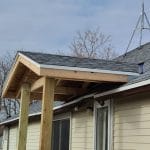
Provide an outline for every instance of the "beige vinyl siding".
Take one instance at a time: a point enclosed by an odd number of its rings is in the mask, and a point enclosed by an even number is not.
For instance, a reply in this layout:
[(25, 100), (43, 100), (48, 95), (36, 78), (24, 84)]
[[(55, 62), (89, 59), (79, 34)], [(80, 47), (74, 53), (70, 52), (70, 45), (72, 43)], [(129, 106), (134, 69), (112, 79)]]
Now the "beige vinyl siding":
[[(35, 123), (30, 123), (28, 127), (27, 143), (27, 148), (25, 149), (30, 150), (37, 150), (39, 148), (39, 144), (40, 128), (40, 122), (33, 122)], [(12, 126), (14, 127), (10, 127), (9, 134), (9, 150), (16, 150), (17, 136), (17, 126)], [(3, 145), (3, 150), (7, 150), (7, 143), (5, 139), (4, 143), (5, 142)]]
[(75, 112), (72, 114), (71, 128), (72, 130), (71, 141), (71, 150), (93, 150), (94, 148), (94, 136), (93, 119), (93, 112), (90, 110), (83, 110), (85, 111)]
[(30, 123), (28, 127), (27, 142), (27, 150), (38, 150), (39, 149), (39, 145), (40, 133), (40, 122), (36, 122), (34, 123)]
[[(39, 148), (40, 131), (40, 121), (35, 121), (37, 122), (33, 121), (35, 122), (30, 122), (28, 126), (27, 141), (26, 149), (29, 150), (38, 150)], [(17, 138), (17, 132), (18, 130), (17, 125), (13, 125), (15, 126), (10, 127), (9, 134), (9, 148), (8, 150), (16, 150)], [(7, 147), (8, 137), (7, 138), (8, 132), (7, 128), (6, 126), (4, 133), (5, 133), (5, 137), (3, 139), (3, 150), (7, 150)], [(68, 118), (70, 117), (70, 113), (66, 113), (68, 114), (61, 114), (54, 117), (54, 120)]]
[(3, 150), (7, 150), (8, 138), (8, 128), (6, 126), (3, 131), (3, 137), (2, 144), (2, 148)]
[(17, 128), (15, 125), (13, 128), (12, 126), (8, 132), (9, 132), (9, 150), (16, 150), (17, 136)]
[(136, 94), (136, 96), (124, 96), (124, 98), (115, 99), (114, 102), (114, 150), (150, 150), (150, 94), (143, 93), (141, 94)]

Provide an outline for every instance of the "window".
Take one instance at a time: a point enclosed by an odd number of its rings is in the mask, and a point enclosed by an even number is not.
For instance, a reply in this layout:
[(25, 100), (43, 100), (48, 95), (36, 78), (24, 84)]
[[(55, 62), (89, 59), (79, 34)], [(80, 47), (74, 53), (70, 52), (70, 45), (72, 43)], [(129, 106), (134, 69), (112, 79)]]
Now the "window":
[(144, 62), (138, 64), (139, 68), (139, 73), (142, 74), (144, 73)]
[(103, 106), (101, 106), (98, 102), (96, 105), (95, 116), (96, 114), (96, 140), (95, 147), (96, 145), (96, 150), (109, 150), (110, 148), (110, 140), (111, 134), (110, 134), (111, 129), (110, 122), (110, 107), (109, 102), (105, 102)]
[(69, 143), (70, 127), (70, 120), (68, 119), (64, 119), (62, 120), (58, 120), (53, 122), (53, 130), (52, 145), (52, 150), (69, 150)]

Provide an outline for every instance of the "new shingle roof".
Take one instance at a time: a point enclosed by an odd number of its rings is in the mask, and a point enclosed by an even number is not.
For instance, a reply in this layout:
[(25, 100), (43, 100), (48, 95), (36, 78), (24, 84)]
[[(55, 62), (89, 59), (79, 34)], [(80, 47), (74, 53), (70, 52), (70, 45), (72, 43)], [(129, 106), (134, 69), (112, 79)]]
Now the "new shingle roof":
[(116, 62), (117, 61), (106, 60), (98, 59), (80, 58), (68, 56), (65, 56), (49, 54), (42, 53), (30, 52), (21, 51), (18, 53), (20, 53), (26, 56), (39, 64), (44, 65), (51, 65), (60, 66), (75, 67), (82, 68), (95, 69), (106, 70), (115, 71), (132, 72), (136, 73), (138, 72), (138, 68), (136, 64), (132, 63)]

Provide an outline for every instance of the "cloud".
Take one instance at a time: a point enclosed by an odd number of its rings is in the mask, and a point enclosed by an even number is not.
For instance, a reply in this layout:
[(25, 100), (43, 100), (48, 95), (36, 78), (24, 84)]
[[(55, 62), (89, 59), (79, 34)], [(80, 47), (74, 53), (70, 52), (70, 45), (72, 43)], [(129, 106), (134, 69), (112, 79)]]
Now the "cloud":
[[(48, 51), (53, 53), (59, 49), (68, 50), (68, 46), (71, 41), (77, 30), (83, 30), (89, 28), (93, 28), (99, 26), (104, 33), (112, 35), (113, 42), (114, 48), (121, 52), (123, 52), (126, 46), (130, 36), (132, 30), (137, 20), (137, 18), (140, 13), (140, 8), (141, 4), (135, 0), (129, 1), (131, 0), (122, 1), (124, 0), (114, 0), (116, 1), (108, 0), (31, 0), (12, 0), (14, 1), (6, 0), (1, 0), (0, 3), (0, 50), (6, 50), (8, 51), (16, 49), (37, 50)], [(149, 9), (150, 3), (148, 0), (146, 0), (146, 9)]]

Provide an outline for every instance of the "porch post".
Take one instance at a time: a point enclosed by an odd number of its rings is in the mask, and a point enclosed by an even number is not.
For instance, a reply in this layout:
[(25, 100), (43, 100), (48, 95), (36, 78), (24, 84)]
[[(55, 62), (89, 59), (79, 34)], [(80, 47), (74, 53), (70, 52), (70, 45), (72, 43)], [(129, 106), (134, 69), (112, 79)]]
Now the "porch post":
[(45, 77), (44, 80), (43, 90), (42, 105), (41, 122), (40, 144), (40, 149), (38, 150), (51, 150), (51, 143), (52, 129), (53, 113), (53, 108), (54, 96), (55, 80), (56, 79), (52, 79)]
[(29, 101), (30, 103), (30, 85), (26, 83), (24, 83), (21, 88), (21, 94), (20, 109), (19, 125), (18, 137), (16, 138), (18, 138), (17, 141), (17, 150), (26, 150), (27, 133), (28, 119)]

